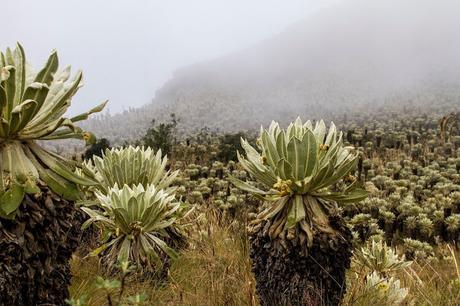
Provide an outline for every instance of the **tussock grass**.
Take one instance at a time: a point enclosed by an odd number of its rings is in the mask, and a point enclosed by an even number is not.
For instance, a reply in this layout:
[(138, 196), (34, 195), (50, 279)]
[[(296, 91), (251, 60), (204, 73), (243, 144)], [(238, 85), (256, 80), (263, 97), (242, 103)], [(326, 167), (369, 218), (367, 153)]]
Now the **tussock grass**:
[[(144, 293), (149, 296), (145, 305), (257, 305), (255, 290), (255, 282), (252, 275), (248, 251), (248, 242), (244, 233), (244, 227), (222, 220), (221, 216), (213, 209), (206, 209), (204, 213), (197, 213), (193, 216), (198, 220), (193, 227), (189, 229), (192, 235), (190, 246), (181, 252), (177, 260), (172, 262), (169, 274), (169, 279), (166, 284), (153, 280), (142, 280), (133, 276), (128, 278), (126, 290), (127, 295), (133, 295), (139, 293)], [(96, 289), (94, 283), (97, 276), (110, 277), (105, 275), (99, 265), (97, 258), (83, 258), (74, 256), (72, 263), (73, 280), (70, 290), (73, 298), (86, 294), (89, 298), (88, 305), (107, 305), (105, 292)]]
[[(190, 246), (182, 251), (178, 259), (172, 262), (167, 283), (160, 283), (154, 280), (142, 279), (138, 276), (128, 277), (125, 290), (128, 296), (143, 292), (149, 297), (144, 305), (258, 305), (255, 290), (255, 281), (252, 275), (248, 246), (244, 226), (235, 222), (231, 223), (229, 218), (224, 218), (214, 208), (204, 207), (195, 213), (193, 225), (189, 230), (191, 237)], [(460, 253), (448, 245), (437, 251), (448, 256), (434, 262), (414, 262), (411, 267), (394, 276), (401, 280), (401, 286), (409, 289), (409, 294), (403, 305), (444, 305), (449, 306), (460, 305)], [(82, 258), (75, 255), (72, 261), (73, 280), (70, 290), (72, 298), (87, 295), (89, 305), (107, 305), (106, 293), (95, 288), (95, 279), (99, 276), (110, 278), (115, 277), (105, 275), (96, 258)], [(342, 305), (384, 305), (376, 297), (366, 296), (363, 289), (365, 276), (352, 267), (348, 272), (349, 285)]]
[[(441, 305), (450, 306), (456, 306), (460, 305), (460, 270), (456, 269), (456, 264), (460, 263), (460, 252), (454, 252), (450, 246), (446, 246), (446, 250), (450, 250), (450, 256), (433, 262), (426, 261), (422, 262), (414, 261), (411, 266), (398, 273), (394, 276), (401, 281), (401, 287), (409, 288), (409, 294), (402, 305), (424, 305), (437, 306)], [(355, 271), (352, 267), (348, 273), (349, 284), (347, 289), (347, 293), (342, 304), (349, 306), (353, 305), (364, 306), (372, 305), (377, 306), (388, 304), (380, 302), (378, 297), (366, 295), (364, 288), (365, 282), (365, 275), (360, 273), (360, 271)]]

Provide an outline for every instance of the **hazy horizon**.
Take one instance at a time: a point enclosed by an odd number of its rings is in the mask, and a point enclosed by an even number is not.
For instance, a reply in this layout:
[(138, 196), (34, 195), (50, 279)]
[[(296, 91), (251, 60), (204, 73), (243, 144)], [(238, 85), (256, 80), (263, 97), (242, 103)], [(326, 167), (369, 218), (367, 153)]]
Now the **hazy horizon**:
[(0, 48), (13, 47), (18, 40), (25, 48), (28, 60), (36, 69), (41, 68), (52, 49), (58, 49), (61, 65), (71, 65), (74, 71), (81, 69), (84, 73), (84, 86), (74, 98), (70, 112), (75, 113), (84, 111), (106, 99), (110, 101), (108, 108), (112, 114), (133, 107), (138, 107), (151, 102), (157, 90), (170, 78), (175, 70), (195, 63), (220, 57), (251, 46), (280, 32), (316, 9), (337, 1), (299, 0), (286, 2), (273, 0), (267, 1), (260, 0), (248, 2), (240, 0), (229, 2), (212, 0), (203, 0), (184, 3), (179, 1), (149, 1), (145, 0), (133, 2), (121, 1), (69, 1), (57, 3), (51, 0), (39, 1), (20, 0), (7, 2), (2, 6), (4, 23), (9, 25), (8, 31), (3, 32)]

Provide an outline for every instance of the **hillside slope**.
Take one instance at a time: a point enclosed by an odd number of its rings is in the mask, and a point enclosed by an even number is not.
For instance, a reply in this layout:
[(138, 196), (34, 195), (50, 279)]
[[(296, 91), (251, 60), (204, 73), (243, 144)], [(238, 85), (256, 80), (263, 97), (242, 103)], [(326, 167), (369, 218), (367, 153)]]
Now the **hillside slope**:
[[(453, 1), (408, 0), (404, 1), (389, 0), (372, 1), (356, 0), (342, 2), (309, 16), (291, 26), (276, 36), (234, 54), (180, 69), (157, 93), (152, 103), (142, 108), (111, 117), (100, 118), (91, 122), (90, 127), (103, 136), (123, 139), (140, 135), (153, 118), (164, 120), (174, 111), (181, 120), (181, 127), (186, 132), (194, 131), (206, 126), (218, 130), (252, 129), (274, 118), (283, 122), (300, 115), (312, 118), (323, 117), (329, 118), (344, 112), (367, 110), (385, 105), (395, 105), (430, 106), (443, 104), (460, 105), (460, 60), (460, 20), (457, 15), (460, 5)], [(127, 122), (120, 130), (120, 120)], [(128, 129), (137, 134), (128, 136)]]

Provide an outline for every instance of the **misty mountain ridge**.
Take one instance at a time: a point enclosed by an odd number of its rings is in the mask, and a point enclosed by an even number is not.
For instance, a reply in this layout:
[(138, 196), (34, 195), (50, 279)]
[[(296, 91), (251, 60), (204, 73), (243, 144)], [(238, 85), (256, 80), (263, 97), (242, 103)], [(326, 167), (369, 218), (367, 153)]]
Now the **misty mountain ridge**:
[[(460, 10), (460, 4), (446, 1), (369, 1), (359, 0), (341, 2), (310, 15), (289, 27), (279, 34), (242, 51), (220, 58), (182, 68), (159, 90), (151, 104), (113, 116), (102, 115), (86, 124), (100, 137), (107, 137), (115, 142), (141, 136), (152, 119), (168, 120), (170, 113), (175, 113), (181, 120), (180, 127), (183, 132), (190, 133), (205, 127), (222, 131), (234, 131), (256, 128), (273, 120), (287, 121), (299, 115), (307, 118), (330, 117), (345, 112), (367, 110), (385, 105), (407, 105), (420, 107), (446, 104), (460, 106), (460, 36), (458, 32), (460, 21), (456, 13)], [(121, 119), (127, 124), (119, 125)]]

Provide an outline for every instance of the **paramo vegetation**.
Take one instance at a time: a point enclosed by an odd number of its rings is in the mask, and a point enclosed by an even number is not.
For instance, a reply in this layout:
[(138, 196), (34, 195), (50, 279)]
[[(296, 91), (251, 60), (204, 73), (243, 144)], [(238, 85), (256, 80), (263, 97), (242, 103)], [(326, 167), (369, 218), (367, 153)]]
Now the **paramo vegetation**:
[[(204, 130), (192, 135), (177, 132), (175, 116), (170, 123), (155, 124), (144, 134), (112, 149), (109, 142), (79, 128), (75, 123), (104, 108), (104, 103), (81, 115), (71, 118), (63, 117), (80, 85), (81, 73), (70, 79), (70, 67), (59, 71), (57, 54), (53, 52), (42, 70), (34, 72), (26, 62), (23, 49), (19, 44), (15, 50), (8, 50), (0, 56), (1, 81), (0, 86), (0, 304), (16, 305), (373, 305), (456, 305), (460, 299), (460, 117), (458, 105), (446, 103), (436, 111), (425, 108), (409, 108), (403, 113), (382, 108), (381, 112), (335, 115), (334, 124), (320, 120), (302, 121), (299, 117), (289, 124), (272, 123), (256, 131), (225, 134)], [(70, 138), (84, 139), (91, 147), (77, 155), (53, 153), (51, 141)]]

